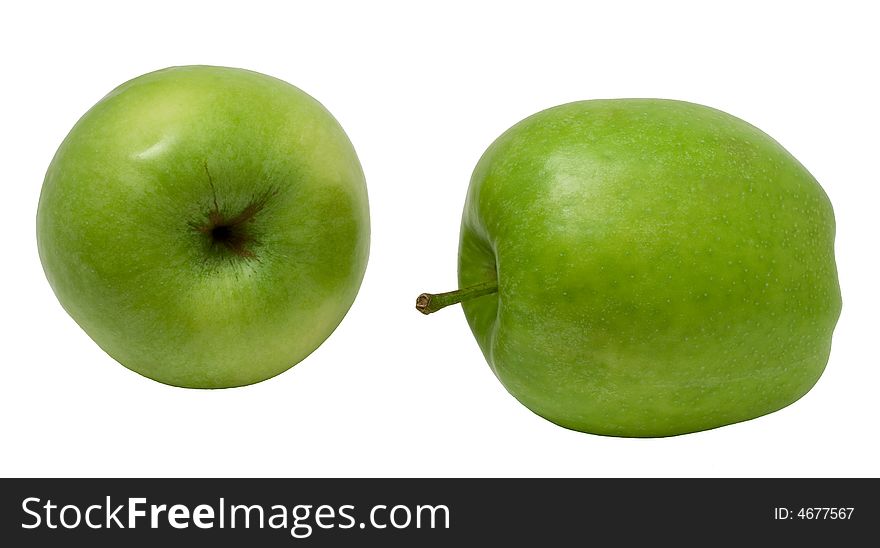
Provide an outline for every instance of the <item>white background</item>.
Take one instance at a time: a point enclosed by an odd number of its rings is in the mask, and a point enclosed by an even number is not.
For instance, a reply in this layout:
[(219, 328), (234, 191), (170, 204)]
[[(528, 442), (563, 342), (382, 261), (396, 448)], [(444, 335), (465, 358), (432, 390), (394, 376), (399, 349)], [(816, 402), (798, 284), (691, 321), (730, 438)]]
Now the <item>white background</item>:
[[(413, 2), (192, 2), (15, 2), (0, 15), (3, 186), (0, 381), (0, 476), (877, 476), (880, 370), (877, 349), (880, 120), (878, 76), (878, 10), (872, 2), (735, 2), (724, 8), (709, 2)], [(507, 127), (533, 112), (574, 99), (665, 96), (711, 105), (748, 120), (776, 138), (808, 167), (830, 195), (838, 220), (837, 256), (844, 302), (828, 368), (817, 386), (799, 402), (770, 416), (716, 430), (667, 439), (616, 439), (571, 432), (537, 417), (507, 394), (485, 363), (459, 309), (424, 318), (412, 308), (418, 292), (454, 289), (459, 217), (472, 167), (488, 144)], [(79, 116), (113, 87), (141, 73), (180, 64), (212, 64), (249, 68), (285, 79), (316, 97), (332, 111), (352, 139), (367, 175), (373, 223), (372, 254), (360, 296), (338, 330), (312, 356), (283, 375), (251, 387), (218, 391), (183, 390), (157, 384), (125, 369), (102, 352), (61, 309), (44, 278), (36, 251), (34, 219), (42, 178), (55, 149)]]

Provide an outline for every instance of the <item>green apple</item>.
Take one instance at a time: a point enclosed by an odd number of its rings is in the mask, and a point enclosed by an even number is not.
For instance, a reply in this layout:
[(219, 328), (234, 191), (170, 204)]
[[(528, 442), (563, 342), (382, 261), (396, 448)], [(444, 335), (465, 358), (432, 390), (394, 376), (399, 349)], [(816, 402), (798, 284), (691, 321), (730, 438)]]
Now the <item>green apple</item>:
[(311, 96), (281, 80), (246, 70), (204, 66), (173, 67), (140, 76), (113, 90), (80, 119), (62, 143), (48, 169), (42, 189), (37, 216), (38, 249), (46, 275), (62, 306), (98, 345), (124, 366), (159, 382), (185, 387), (214, 388), (248, 385), (279, 374), (306, 357), (331, 334), (351, 306), (364, 275), (369, 249), (369, 210), (363, 171), (349, 139), (331, 114)]
[(472, 176), (461, 225), (458, 292), (420, 296), (416, 306), (426, 314), (461, 300), (467, 320), (490, 366), (507, 390), (532, 411), (564, 427), (598, 434), (639, 437), (667, 436), (702, 430), (750, 419), (782, 408), (804, 395), (820, 377), (829, 357), (831, 337), (841, 306), (833, 249), (835, 227), (831, 203), (813, 176), (777, 142), (750, 124), (715, 109), (679, 101), (628, 99), (577, 102), (552, 108), (525, 119), (500, 136), (483, 155)]

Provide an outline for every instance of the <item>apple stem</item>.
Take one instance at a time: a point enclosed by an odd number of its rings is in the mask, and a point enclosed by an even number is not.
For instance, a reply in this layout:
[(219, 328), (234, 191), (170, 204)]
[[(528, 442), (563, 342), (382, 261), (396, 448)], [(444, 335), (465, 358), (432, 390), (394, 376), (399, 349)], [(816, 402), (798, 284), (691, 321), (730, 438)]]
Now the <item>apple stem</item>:
[(424, 293), (418, 296), (416, 303), (416, 309), (420, 312), (426, 315), (430, 314), (448, 306), (479, 297), (498, 292), (498, 283), (494, 280), (449, 292), (436, 294)]

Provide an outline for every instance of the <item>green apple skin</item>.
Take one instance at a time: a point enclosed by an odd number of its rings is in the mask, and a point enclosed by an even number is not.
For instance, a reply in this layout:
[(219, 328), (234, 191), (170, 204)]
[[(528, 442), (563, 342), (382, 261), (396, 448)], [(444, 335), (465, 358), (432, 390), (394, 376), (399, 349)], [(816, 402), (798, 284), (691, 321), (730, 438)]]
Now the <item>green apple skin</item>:
[(841, 303), (833, 250), (835, 223), (829, 199), (812, 175), (776, 141), (744, 121), (709, 107), (671, 100), (621, 99), (577, 102), (542, 111), (516, 124), (488, 148), (473, 173), (462, 221), (459, 262), (460, 288), (497, 279), (498, 293), (462, 303), (467, 320), (491, 368), (509, 392), (535, 413), (569, 429), (628, 438), (669, 436), (708, 429), (764, 415), (794, 402), (812, 387), (825, 368)]
[(37, 244), (46, 276), (63, 307), (102, 349), (126, 367), (157, 381), (182, 387), (219, 388), (252, 384), (283, 372), (315, 350), (339, 324), (356, 297), (367, 263), (369, 247), (369, 210), (364, 175), (353, 147), (339, 124), (321, 104), (302, 91), (278, 79), (246, 70), (205, 66), (172, 67), (138, 77), (113, 90), (82, 117), (62, 143), (46, 173), (37, 214)]

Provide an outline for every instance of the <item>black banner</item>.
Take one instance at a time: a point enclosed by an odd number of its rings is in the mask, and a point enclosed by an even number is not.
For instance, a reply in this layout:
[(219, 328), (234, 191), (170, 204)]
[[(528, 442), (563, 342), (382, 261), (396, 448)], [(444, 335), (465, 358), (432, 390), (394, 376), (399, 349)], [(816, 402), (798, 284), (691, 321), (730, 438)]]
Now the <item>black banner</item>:
[(487, 541), (517, 545), (553, 546), (561, 543), (629, 545), (635, 542), (673, 542), (677, 545), (712, 545), (737, 541), (754, 543), (826, 540), (842, 546), (873, 539), (880, 525), (879, 480), (833, 479), (288, 479), (0, 479), (0, 544), (7, 546), (156, 546), (199, 546), (217, 543), (247, 546), (337, 546), (341, 545), (430, 546), (470, 545)]

